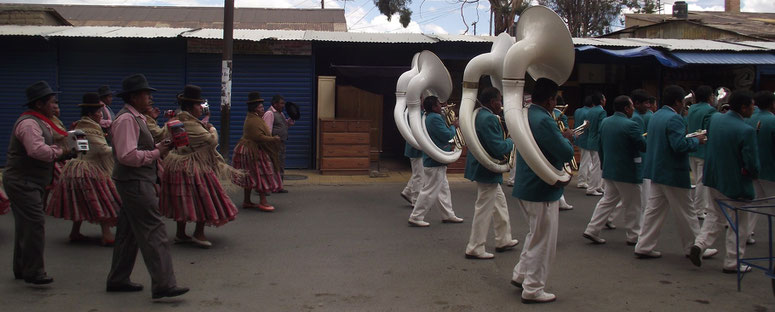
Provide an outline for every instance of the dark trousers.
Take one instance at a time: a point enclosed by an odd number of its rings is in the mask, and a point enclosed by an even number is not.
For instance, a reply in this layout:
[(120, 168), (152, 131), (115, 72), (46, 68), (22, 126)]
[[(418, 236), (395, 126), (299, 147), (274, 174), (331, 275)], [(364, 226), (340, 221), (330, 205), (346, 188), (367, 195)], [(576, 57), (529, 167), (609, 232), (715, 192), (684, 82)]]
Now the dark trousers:
[(166, 229), (159, 211), (158, 204), (159, 200), (153, 183), (144, 181), (114, 181), (122, 201), (122, 207), (119, 214), (111, 268), (107, 281), (107, 285), (122, 285), (130, 282), (130, 278), (139, 248), (152, 279), (152, 291), (156, 293), (177, 286), (169, 250), (170, 249)]
[(45, 186), (20, 179), (5, 178), (4, 187), (9, 199), (15, 222), (15, 234), (13, 264), (13, 270), (15, 278), (33, 278), (45, 273), (43, 256), (45, 241), (45, 220), (43, 195)]
[(281, 177), (284, 179), (284, 174), (286, 155), (286, 141), (281, 141), (279, 154), (280, 170)]

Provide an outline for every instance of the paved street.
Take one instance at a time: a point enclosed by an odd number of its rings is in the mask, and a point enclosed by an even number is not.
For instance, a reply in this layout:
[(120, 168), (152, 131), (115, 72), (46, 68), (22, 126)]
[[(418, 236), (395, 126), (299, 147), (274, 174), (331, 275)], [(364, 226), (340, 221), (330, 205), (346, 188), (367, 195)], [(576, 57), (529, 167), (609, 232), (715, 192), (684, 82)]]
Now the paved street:
[[(172, 254), (179, 284), (193, 289), (185, 296), (153, 302), (150, 297), (150, 279), (140, 256), (132, 278), (146, 287), (143, 292), (118, 294), (103, 291), (113, 249), (92, 245), (78, 245), (67, 242), (71, 222), (47, 218), (46, 268), (55, 281), (48, 286), (34, 287), (13, 279), (10, 265), (13, 246), (13, 219), (11, 215), (0, 216), (0, 261), (4, 264), (0, 273), (0, 305), (3, 311), (138, 311), (161, 310), (198, 311), (633, 311), (775, 311), (775, 302), (769, 280), (761, 271), (755, 271), (744, 278), (742, 292), (736, 292), (735, 276), (721, 273), (722, 246), (718, 257), (704, 261), (702, 268), (695, 268), (681, 252), (671, 215), (658, 246), (664, 258), (652, 260), (635, 260), (632, 247), (625, 246), (623, 229), (603, 231), (606, 245), (591, 245), (581, 234), (599, 197), (587, 197), (581, 189), (569, 188), (565, 193), (574, 210), (561, 212), (557, 258), (552, 268), (547, 289), (558, 296), (557, 302), (546, 305), (524, 305), (520, 303), (519, 290), (508, 284), (522, 244), (516, 250), (497, 254), (495, 259), (487, 261), (467, 260), (463, 256), (470, 230), (476, 186), (455, 175), (451, 180), (454, 207), (458, 216), (465, 218), (464, 224), (442, 224), (438, 211), (431, 211), (426, 219), (432, 225), (428, 228), (409, 228), (406, 221), (411, 209), (399, 195), (404, 183), (349, 184), (347, 177), (335, 183), (310, 184), (289, 180), (289, 194), (275, 194), (268, 198), (278, 209), (273, 213), (242, 210), (235, 221), (220, 228), (207, 228), (206, 234), (215, 246), (207, 251), (190, 245), (173, 245)], [(522, 241), (527, 231), (525, 218), (508, 195), (514, 237)], [(757, 245), (750, 246), (748, 255), (766, 255), (766, 222), (762, 219), (757, 230)], [(97, 225), (84, 224), (83, 233), (97, 237), (100, 229)], [(174, 223), (167, 222), (168, 233), (174, 236)], [(241, 205), (241, 194), (234, 193), (236, 203)], [(487, 247), (491, 253), (494, 248), (491, 237)], [(503, 187), (509, 195), (512, 188)]]

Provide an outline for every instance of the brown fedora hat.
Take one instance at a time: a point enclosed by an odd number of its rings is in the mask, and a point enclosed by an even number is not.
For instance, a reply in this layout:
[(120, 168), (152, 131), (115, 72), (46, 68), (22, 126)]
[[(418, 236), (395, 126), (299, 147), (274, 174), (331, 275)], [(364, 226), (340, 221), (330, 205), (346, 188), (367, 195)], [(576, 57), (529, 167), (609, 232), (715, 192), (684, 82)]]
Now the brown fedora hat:
[(206, 101), (201, 97), (201, 87), (194, 85), (186, 85), (183, 92), (177, 95), (178, 103), (181, 104), (184, 102), (202, 103)]
[(112, 90), (111, 90), (109, 85), (104, 85), (100, 87), (99, 87), (97, 92), (100, 98), (101, 97), (102, 97), (115, 94), (114, 93)]
[(78, 104), (79, 107), (100, 107), (104, 105), (104, 104), (100, 102), (100, 97), (98, 93), (92, 92), (88, 92), (83, 95), (82, 99), (82, 103)]

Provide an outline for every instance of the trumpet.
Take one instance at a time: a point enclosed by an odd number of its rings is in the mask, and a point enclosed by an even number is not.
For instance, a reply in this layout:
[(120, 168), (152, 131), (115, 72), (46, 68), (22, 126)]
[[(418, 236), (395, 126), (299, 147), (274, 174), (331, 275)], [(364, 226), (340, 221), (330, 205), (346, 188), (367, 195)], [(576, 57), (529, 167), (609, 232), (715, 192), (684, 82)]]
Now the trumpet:
[[(695, 132), (691, 133), (685, 135), (685, 138), (693, 138), (701, 135), (705, 135), (707, 134), (707, 130), (705, 129), (700, 129)], [(645, 137), (649, 134), (647, 133), (643, 133), (642, 136)]]
[[(453, 109), (456, 104), (450, 104), (441, 107), (442, 113), (446, 122), (447, 126), (451, 126), (457, 119), (456, 115)], [(462, 134), (460, 127), (456, 127), (456, 133), (452, 140), (454, 143), (457, 149), (462, 149), (463, 146), (465, 146), (465, 141)]]

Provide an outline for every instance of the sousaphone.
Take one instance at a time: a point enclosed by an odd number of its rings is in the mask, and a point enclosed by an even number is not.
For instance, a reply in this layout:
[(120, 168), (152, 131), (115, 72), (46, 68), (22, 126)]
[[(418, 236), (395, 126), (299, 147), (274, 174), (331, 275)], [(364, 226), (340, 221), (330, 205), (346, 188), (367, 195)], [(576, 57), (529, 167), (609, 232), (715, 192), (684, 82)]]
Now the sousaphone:
[(457, 160), (461, 153), (461, 149), (455, 149), (452, 151), (445, 151), (438, 147), (432, 142), (425, 126), (424, 118), (421, 113), (421, 96), (424, 94), (431, 94), (437, 96), (440, 102), (446, 102), (453, 89), (451, 77), (440, 59), (432, 52), (426, 50), (419, 53), (418, 64), (419, 73), (410, 79), (406, 94), (406, 102), (408, 109), (409, 125), (413, 135), (421, 150), (427, 155), (437, 161), (446, 164), (451, 163)]
[(403, 73), (398, 79), (396, 87), (396, 104), (394, 108), (394, 120), (399, 131), (403, 138), (412, 146), (417, 149), (421, 149), (414, 137), (408, 122), (408, 111), (406, 103), (406, 93), (410, 80), (419, 73), (418, 60), (420, 54), (419, 52), (414, 54), (411, 64), (411, 69)]
[(547, 78), (561, 85), (568, 79), (574, 66), (575, 54), (572, 39), (567, 27), (561, 18), (550, 9), (544, 6), (533, 6), (526, 9), (519, 18), (516, 29), (516, 37), (517, 41), (508, 51), (504, 61), (503, 78), (504, 116), (513, 141), (521, 156), (530, 168), (546, 183), (552, 185), (568, 183), (572, 176), (561, 168), (555, 168), (546, 158), (540, 150), (532, 134), (529, 124), (527, 107), (523, 107), (523, 98), (526, 72), (534, 79)]
[(460, 110), (459, 112), (460, 116), (459, 120), (462, 133), (468, 149), (471, 153), (484, 167), (493, 172), (507, 172), (510, 170), (508, 157), (502, 160), (494, 159), (484, 148), (476, 135), (475, 120), (478, 110), (474, 111), (478, 89), (478, 83), (481, 76), (485, 75), (489, 75), (494, 87), (497, 88), (503, 95), (503, 90), (501, 81), (503, 74), (503, 64), (505, 56), (509, 49), (514, 43), (515, 39), (506, 33), (500, 33), (496, 38), (489, 53), (484, 53), (473, 58), (466, 66), (463, 77), (463, 89)]

